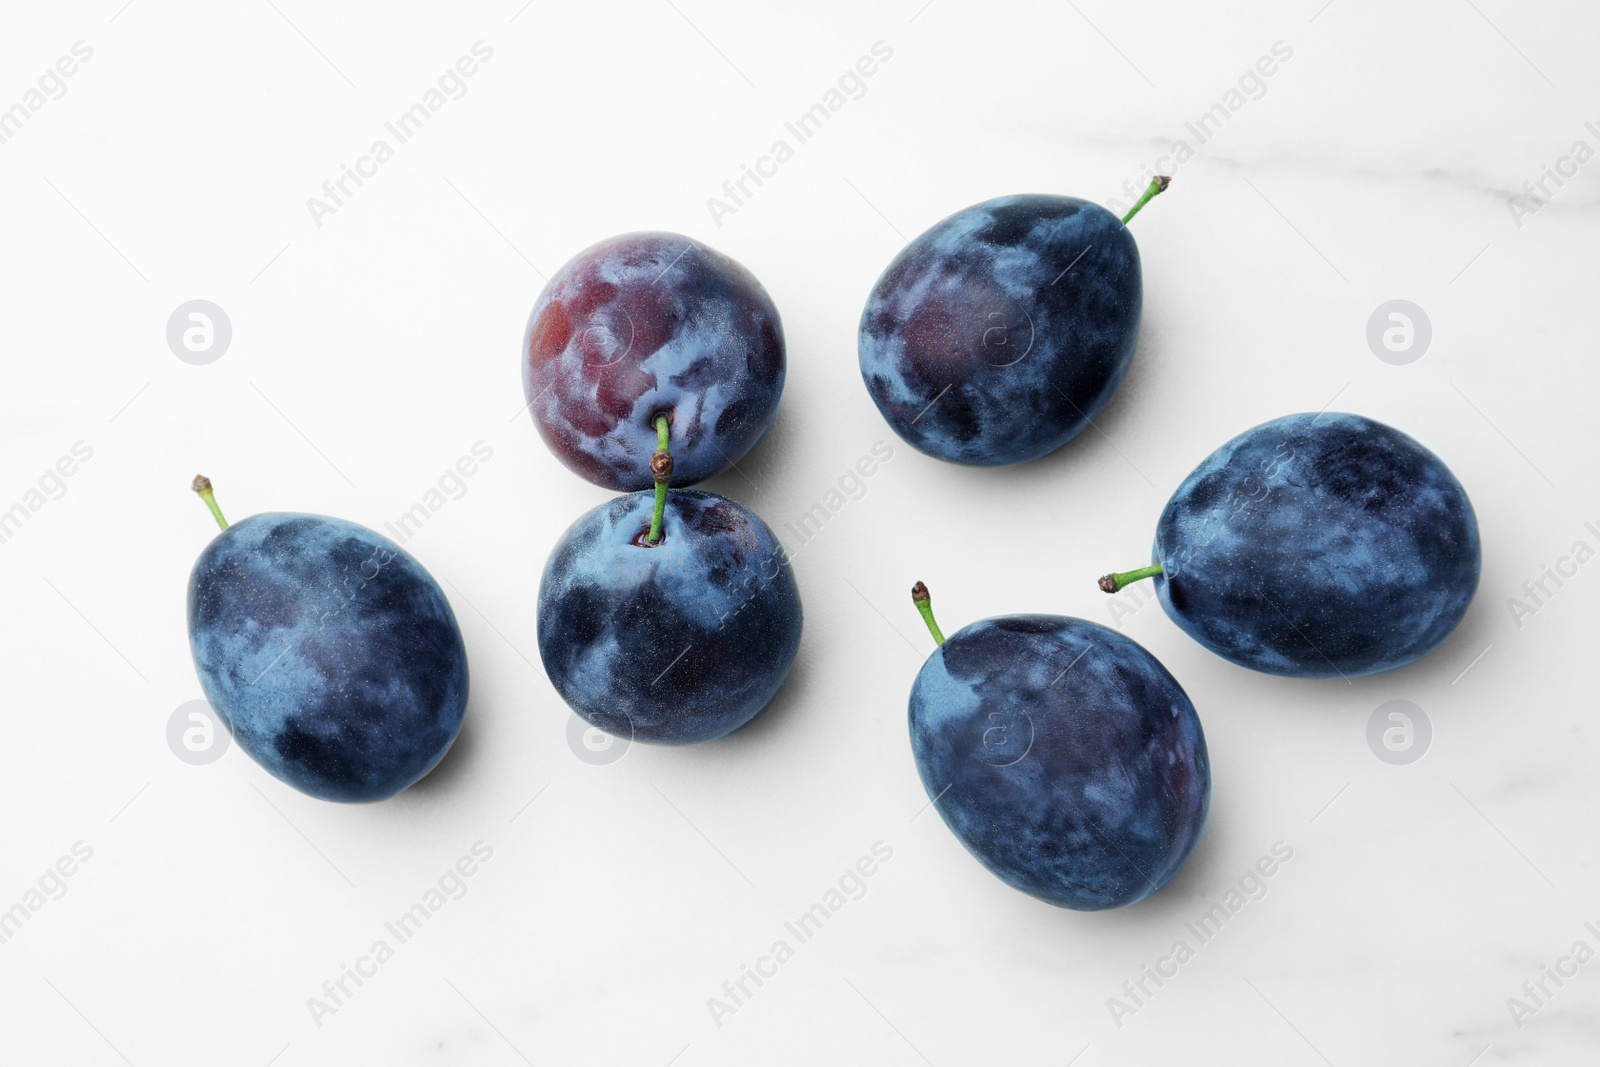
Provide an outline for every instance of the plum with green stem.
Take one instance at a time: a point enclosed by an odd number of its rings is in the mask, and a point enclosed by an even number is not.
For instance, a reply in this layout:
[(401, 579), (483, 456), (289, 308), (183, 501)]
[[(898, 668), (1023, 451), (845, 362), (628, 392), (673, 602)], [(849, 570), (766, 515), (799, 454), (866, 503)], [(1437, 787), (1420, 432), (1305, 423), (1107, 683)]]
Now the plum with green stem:
[(1128, 370), (1136, 348), (1142, 308), (1142, 279), (1139, 251), (1127, 224), (1171, 179), (1158, 176), (1122, 219), (1091, 201), (1052, 195), (1008, 196), (986, 201), (950, 216), (910, 242), (890, 264), (871, 290), (859, 324), (859, 364), (870, 395), (891, 427), (912, 446), (932, 456), (963, 464), (998, 465), (1026, 462), (1054, 452), (1083, 431), (1108, 402)]
[(1325, 412), (1289, 415), (1252, 428), (1217, 449), (1180, 484), (1158, 518), (1152, 564), (1099, 579), (1108, 594), (1150, 577), (1166, 614), (1204, 647), (1238, 665), (1266, 673), (1298, 677), (1352, 677), (1397, 669), (1424, 657), (1443, 642), (1463, 619), (1478, 585), (1482, 554), (1475, 512), (1463, 487), (1439, 457), (1409, 436), (1376, 420), (1353, 414)]
[(749, 723), (772, 703), (798, 653), (802, 624), (800, 593), (782, 546), (761, 518), (731, 500), (705, 491), (669, 488), (674, 468), (668, 419), (656, 418), (657, 448), (649, 462), (655, 490), (618, 497), (581, 516), (556, 543), (544, 570), (538, 597), (538, 644), (546, 673), (564, 700), (591, 725), (617, 736), (660, 744), (689, 744), (717, 739)]
[(293, 513), (261, 513), (230, 525), (224, 518), (209, 480), (201, 476), (193, 484), (222, 529), (196, 560), (188, 586), (188, 638), (202, 689), (239, 746), (273, 776), (314, 797), (349, 802), (380, 800), (398, 793), (428, 773), (443, 757), (460, 731), (468, 698), (468, 667), (462, 636), (449, 603), (431, 575), (400, 546), (363, 526), (328, 516)]
[(974, 857), (1005, 883), (1051, 904), (1078, 910), (1099, 910), (1133, 903), (1163, 888), (1180, 870), (1202, 837), (1209, 810), (1212, 775), (1198, 713), (1178, 683), (1156, 658), (1128, 637), (1092, 622), (1056, 615), (1010, 615), (973, 622), (945, 639), (935, 619), (927, 587), (918, 581), (911, 594), (938, 646), (922, 667), (910, 691), (909, 718), (912, 751), (924, 788), (949, 828)]

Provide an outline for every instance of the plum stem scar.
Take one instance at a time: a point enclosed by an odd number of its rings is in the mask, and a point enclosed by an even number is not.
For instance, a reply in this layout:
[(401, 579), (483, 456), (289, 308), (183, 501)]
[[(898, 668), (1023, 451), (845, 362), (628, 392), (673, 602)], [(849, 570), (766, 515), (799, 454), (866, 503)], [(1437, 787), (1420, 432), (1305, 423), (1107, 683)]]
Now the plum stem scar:
[(1139, 200), (1135, 202), (1121, 220), (1125, 225), (1154, 197), (1167, 189), (1171, 181), (1170, 176), (1157, 176), (1150, 183)]
[(212, 485), (209, 479), (203, 475), (197, 475), (192, 483), (192, 487), (206, 505), (217, 522), (221, 530), (226, 531), (229, 525), (215, 500)]
[(923, 582), (919, 581), (912, 588), (912, 599), (936, 643), (941, 646), (945, 642), (945, 638), (935, 618), (933, 613), (929, 591)]
[(1099, 588), (1109, 594), (1115, 593), (1133, 582), (1164, 573), (1163, 566), (1158, 563), (1146, 567), (1126, 572), (1115, 572), (1101, 577), (1098, 581)]
[(655, 485), (654, 507), (650, 529), (647, 538), (648, 544), (653, 545), (660, 543), (668, 486), (673, 466), (670, 448), (669, 420), (666, 414), (659, 414), (654, 421), (658, 439), (657, 449), (651, 457), (650, 466)]

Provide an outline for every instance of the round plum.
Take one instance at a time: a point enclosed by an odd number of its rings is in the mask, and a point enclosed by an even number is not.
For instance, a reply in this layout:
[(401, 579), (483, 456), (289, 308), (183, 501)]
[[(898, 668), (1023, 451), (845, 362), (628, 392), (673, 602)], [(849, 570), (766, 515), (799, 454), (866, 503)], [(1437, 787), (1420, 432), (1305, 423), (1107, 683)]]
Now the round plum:
[(761, 519), (731, 500), (699, 490), (674, 490), (666, 495), (658, 542), (649, 543), (654, 501), (649, 492), (615, 498), (580, 517), (558, 541), (545, 567), (538, 598), (538, 644), (546, 672), (563, 699), (590, 724), (616, 736), (663, 744), (687, 744), (717, 739), (747, 724), (770, 704), (786, 678), (799, 647), (803, 616), (798, 589), (782, 546)]
[(785, 345), (778, 311), (758, 280), (739, 263), (688, 237), (669, 233), (633, 233), (607, 239), (581, 252), (558, 270), (540, 293), (527, 322), (521, 356), (525, 398), (542, 438), (560, 460), (582, 477), (612, 490), (636, 491), (652, 487), (649, 459), (655, 447), (654, 420), (660, 413), (669, 416), (674, 447), (673, 486), (693, 485), (735, 464), (764, 436), (774, 416), (786, 377)]

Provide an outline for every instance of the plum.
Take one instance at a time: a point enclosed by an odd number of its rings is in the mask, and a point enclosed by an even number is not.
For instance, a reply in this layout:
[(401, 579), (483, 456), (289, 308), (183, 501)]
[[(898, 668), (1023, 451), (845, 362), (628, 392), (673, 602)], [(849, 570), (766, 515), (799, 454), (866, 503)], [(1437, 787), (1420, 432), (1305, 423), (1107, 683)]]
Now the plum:
[(1161, 890), (1175, 876), (1197, 845), (1207, 824), (1211, 788), (1209, 760), (1199, 717), (1180, 685), (1155, 657), (1125, 635), (1091, 622), (1057, 615), (1022, 614), (980, 620), (944, 639), (933, 620), (926, 587), (919, 582), (913, 593), (939, 646), (919, 671), (909, 698), (911, 747), (922, 783), (950, 830), (970, 853), (1001, 880), (1024, 892), (1065, 909), (1098, 910), (1130, 904)]
[(428, 773), (447, 752), (461, 728), (468, 696), (468, 666), (461, 633), (445, 594), (424, 567), (392, 541), (355, 523), (315, 514), (266, 513), (227, 526), (215, 504), (208, 480), (195, 481), (223, 528), (196, 560), (187, 588), (190, 648), (204, 693), (240, 747), (269, 773), (312, 797), (343, 802), (378, 801), (402, 791)]
[(1300, 677), (1352, 677), (1396, 669), (1416, 661), (1441, 644), (1462, 619), (1476, 591), (1482, 562), (1475, 512), (1462, 486), (1440, 458), (1403, 432), (1361, 415), (1328, 412), (1293, 414), (1256, 426), (1217, 449), (1186, 478), (1168, 501), (1158, 521), (1151, 566), (1101, 578), (1101, 588), (1111, 593), (1142, 577), (1152, 577), (1164, 611), (1205, 648), (1241, 666), (1271, 674)]
[(661, 744), (688, 744), (720, 738), (751, 721), (772, 703), (798, 652), (803, 614), (798, 590), (784, 550), (763, 520), (729, 499), (699, 490), (676, 490), (620, 496), (582, 515), (558, 541), (545, 567), (538, 595), (538, 644), (547, 675), (565, 701), (591, 725), (618, 736)]
[(611, 490), (639, 491), (653, 483), (647, 463), (654, 446), (656, 416), (669, 415), (675, 446), (674, 486), (693, 485), (735, 464), (764, 436), (774, 416), (785, 380), (786, 358), (781, 322), (773, 302), (756, 278), (737, 262), (688, 237), (669, 233), (633, 233), (607, 239), (581, 252), (557, 271), (540, 293), (528, 319), (521, 355), (525, 396), (540, 435), (559, 459), (582, 477)]
[(871, 396), (894, 431), (918, 450), (945, 460), (972, 465), (1004, 465), (1034, 460), (1057, 450), (1084, 430), (1114, 394), (1134, 356), (1143, 304), (1139, 249), (1125, 222), (1167, 184), (1160, 177), (1123, 219), (1086, 200), (1054, 195), (1006, 195), (957, 212), (908, 243), (875, 283), (861, 317), (858, 343), (860, 370)]

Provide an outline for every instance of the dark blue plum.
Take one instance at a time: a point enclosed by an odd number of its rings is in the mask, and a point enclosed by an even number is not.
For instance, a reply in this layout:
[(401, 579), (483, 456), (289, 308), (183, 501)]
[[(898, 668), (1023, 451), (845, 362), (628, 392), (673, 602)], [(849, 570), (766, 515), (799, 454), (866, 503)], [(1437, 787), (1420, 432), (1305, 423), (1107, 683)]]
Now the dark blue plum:
[(720, 738), (751, 721), (773, 701), (798, 651), (802, 625), (801, 599), (785, 552), (764, 522), (740, 505), (712, 493), (675, 489), (668, 494), (660, 542), (647, 544), (654, 494), (639, 493), (617, 498), (582, 515), (555, 545), (544, 572), (538, 597), (538, 643), (546, 672), (563, 699), (593, 726), (618, 736), (662, 744), (688, 744)]
[(688, 237), (667, 233), (634, 233), (611, 238), (581, 252), (557, 271), (538, 296), (524, 332), (521, 360), (525, 396), (541, 436), (557, 457), (580, 476), (609, 489), (634, 492), (654, 486), (648, 461), (656, 447), (655, 416), (669, 415), (674, 463), (673, 486), (686, 486), (710, 477), (741, 459), (765, 435), (778, 405), (786, 375), (785, 345), (778, 311), (759, 281), (739, 263)]
[(1094, 203), (1062, 196), (1023, 195), (995, 198), (952, 215), (912, 241), (885, 270), (869, 296), (859, 327), (859, 362), (867, 388), (889, 425), (913, 447), (938, 458), (973, 465), (1003, 465), (1033, 460), (1059, 449), (1083, 430), (1109, 400), (1126, 373), (1136, 348), (1142, 303), (1140, 260), (1133, 236), (1118, 218)]
[(394, 795), (427, 774), (451, 746), (461, 726), (468, 697), (468, 668), (462, 637), (448, 601), (430, 574), (411, 556), (387, 538), (354, 523), (316, 514), (273, 513), (253, 516), (226, 528), (204, 549), (189, 577), (188, 622), (191, 649), (204, 692), (240, 747), (275, 777), (316, 798), (346, 802), (375, 801)]
[(1197, 844), (1206, 824), (1210, 800), (1210, 769), (1201, 723), (1185, 692), (1158, 660), (1131, 639), (1098, 624), (1059, 615), (1018, 615), (983, 620), (958, 631), (927, 659), (912, 688), (909, 712), (912, 747), (922, 782), (952, 832), (979, 861), (1009, 885), (1057, 906), (1081, 910), (1107, 909), (1135, 902), (1161, 889), (1175, 876)]
[(1464, 616), (1478, 583), (1482, 555), (1474, 510), (1461, 484), (1438, 457), (1403, 432), (1357, 414), (1309, 413), (1286, 416), (1251, 429), (1219, 448), (1184, 480), (1162, 511), (1153, 552), (1164, 573), (1155, 577), (1157, 594), (1169, 617), (1205, 647), (1236, 664), (1267, 673), (1300, 677), (1349, 677), (1391, 670), (1416, 661), (1443, 642)]

